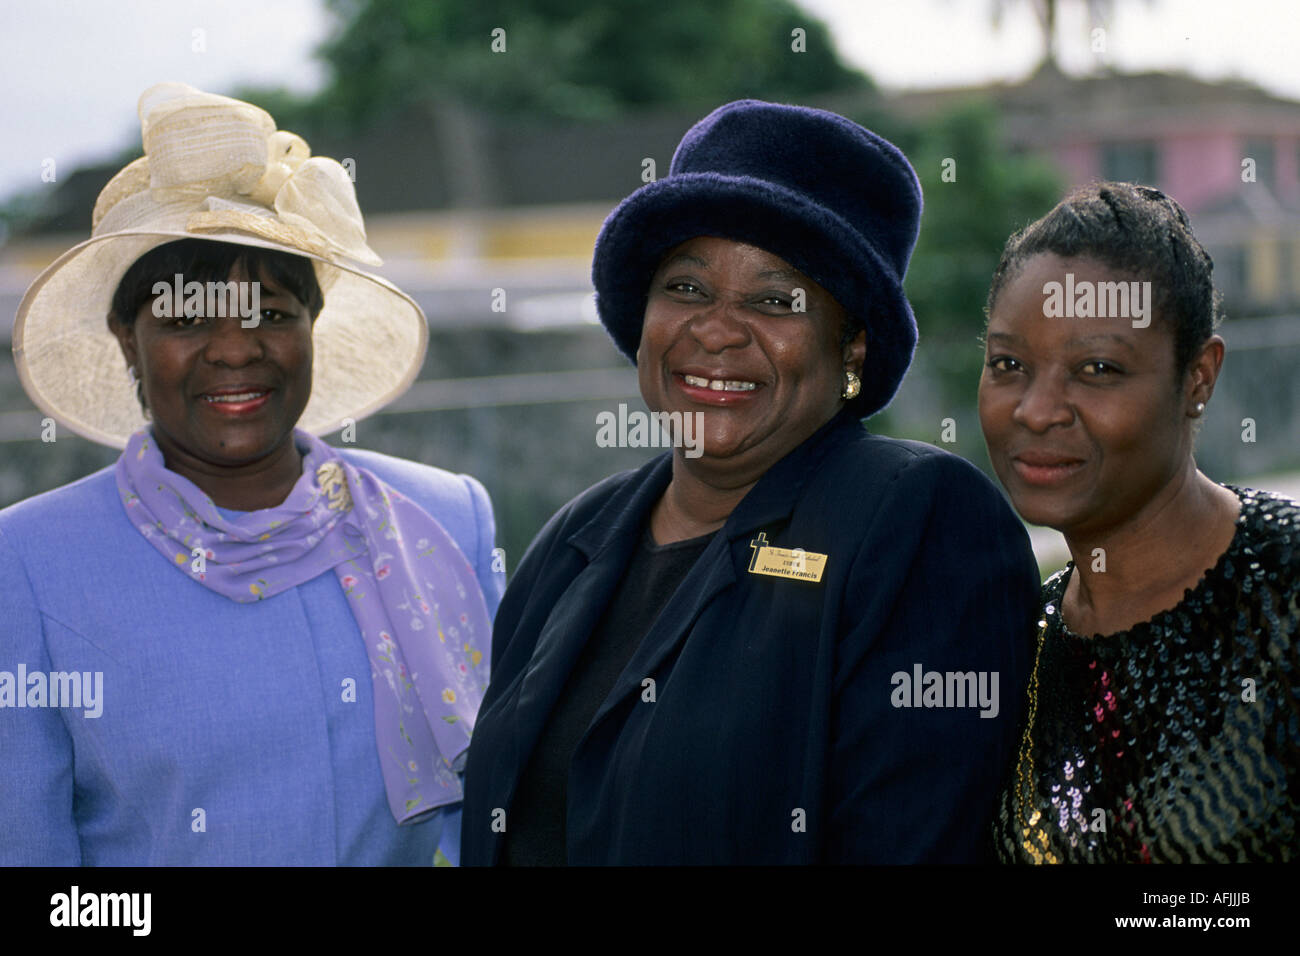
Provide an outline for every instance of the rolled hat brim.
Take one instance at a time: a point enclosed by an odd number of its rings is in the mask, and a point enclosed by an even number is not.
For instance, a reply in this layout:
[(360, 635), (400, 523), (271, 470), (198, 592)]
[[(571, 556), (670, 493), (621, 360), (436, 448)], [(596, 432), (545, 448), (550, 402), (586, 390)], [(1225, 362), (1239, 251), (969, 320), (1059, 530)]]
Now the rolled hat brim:
[(666, 251), (696, 236), (713, 236), (744, 242), (779, 256), (822, 286), (867, 330), (867, 348), (860, 396), (848, 403), (854, 412), (864, 418), (888, 406), (912, 361), (917, 342), (917, 324), (902, 286), (869, 240), (833, 212), (780, 185), (752, 177), (705, 173), (679, 173), (644, 186), (623, 201), (607, 218), (595, 246), (592, 275), (599, 317), (622, 354), (635, 361), (651, 279)]

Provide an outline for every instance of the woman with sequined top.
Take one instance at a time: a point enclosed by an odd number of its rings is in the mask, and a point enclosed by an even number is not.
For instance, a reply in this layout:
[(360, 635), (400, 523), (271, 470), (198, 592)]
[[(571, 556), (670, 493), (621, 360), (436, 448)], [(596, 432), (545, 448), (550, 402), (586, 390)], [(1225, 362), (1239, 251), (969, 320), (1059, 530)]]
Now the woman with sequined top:
[(1003, 789), (993, 830), (998, 856), (1008, 862), (1200, 862), (1285, 861), (1300, 858), (1295, 823), (1300, 807), (1300, 665), (1300, 504), (1270, 493), (1217, 484), (1198, 470), (1193, 456), (1194, 437), (1223, 363), (1225, 342), (1213, 333), (1219, 316), (1209, 260), (1180, 205), (1153, 188), (1102, 182), (1075, 191), (1043, 218), (1010, 238), (991, 284), (979, 413), (994, 469), (1023, 519), (1062, 531), (1074, 560), (1045, 583), (1025, 731), (1014, 771)]

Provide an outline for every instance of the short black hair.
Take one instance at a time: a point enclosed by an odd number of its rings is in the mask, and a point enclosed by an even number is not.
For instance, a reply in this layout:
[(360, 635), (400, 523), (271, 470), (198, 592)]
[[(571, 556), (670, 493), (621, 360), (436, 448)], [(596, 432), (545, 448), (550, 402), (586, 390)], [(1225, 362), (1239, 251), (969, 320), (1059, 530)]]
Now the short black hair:
[(111, 301), (110, 312), (124, 327), (132, 325), (141, 306), (154, 300), (154, 285), (159, 282), (171, 283), (177, 273), (187, 282), (226, 281), (235, 265), (241, 265), (249, 276), (267, 275), (275, 283), (290, 292), (308, 309), (313, 322), (323, 308), (324, 297), (311, 259), (283, 251), (197, 238), (187, 238), (166, 243), (147, 252), (130, 266), (119, 282)]
[(1156, 313), (1173, 327), (1175, 343), (1175, 370), (1180, 378), (1222, 320), (1221, 296), (1212, 284), (1213, 260), (1193, 234), (1187, 214), (1180, 204), (1156, 188), (1124, 182), (1099, 182), (1075, 188), (1045, 216), (1009, 237), (992, 279), (985, 310), (990, 315), (999, 293), (1031, 257), (1045, 253), (1067, 258), (1090, 258), (1119, 271), (1152, 280)]

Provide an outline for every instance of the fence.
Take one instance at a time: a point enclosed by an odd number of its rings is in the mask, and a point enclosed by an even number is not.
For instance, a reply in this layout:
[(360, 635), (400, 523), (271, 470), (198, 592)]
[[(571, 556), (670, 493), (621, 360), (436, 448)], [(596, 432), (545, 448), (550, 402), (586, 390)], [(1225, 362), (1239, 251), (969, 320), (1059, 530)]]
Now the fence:
[[(433, 330), (424, 370), (412, 389), (382, 412), (357, 424), (357, 446), (476, 475), (493, 495), (499, 533), (511, 566), (546, 519), (573, 495), (609, 474), (641, 464), (657, 450), (598, 447), (596, 416), (622, 402), (642, 410), (634, 371), (614, 349), (600, 327), (582, 326), (534, 332), (466, 327)], [(1211, 478), (1240, 480), (1300, 468), (1300, 317), (1232, 321), (1223, 328), (1229, 356), (1198, 440), (1198, 463)], [(981, 351), (973, 341), (946, 345), (923, 340), (913, 368), (889, 411), (868, 423), (874, 431), (933, 442), (960, 454), (989, 471), (974, 404)], [(62, 431), (52, 444), (41, 441), (41, 417), (20, 389), (10, 353), (0, 356), (0, 507), (51, 489), (112, 463), (117, 453)], [(953, 418), (956, 441), (946, 445), (940, 440), (945, 418)], [(971, 382), (954, 398), (943, 384), (954, 379)]]

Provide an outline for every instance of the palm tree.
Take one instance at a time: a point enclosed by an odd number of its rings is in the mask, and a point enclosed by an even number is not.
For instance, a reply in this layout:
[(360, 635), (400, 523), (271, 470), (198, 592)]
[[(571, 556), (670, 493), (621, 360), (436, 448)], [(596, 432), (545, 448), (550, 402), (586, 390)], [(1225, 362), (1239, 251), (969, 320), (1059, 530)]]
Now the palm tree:
[[(1040, 67), (1048, 65), (1059, 68), (1058, 59), (1057, 14), (1061, 0), (989, 0), (992, 25), (996, 29), (1000, 28), (1004, 14), (1010, 9), (1028, 4), (1039, 21), (1043, 37), (1043, 55)], [(1093, 22), (1109, 20), (1117, 5), (1117, 0), (1075, 0), (1085, 6)]]

